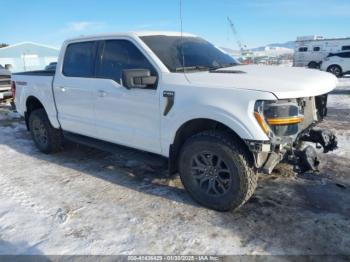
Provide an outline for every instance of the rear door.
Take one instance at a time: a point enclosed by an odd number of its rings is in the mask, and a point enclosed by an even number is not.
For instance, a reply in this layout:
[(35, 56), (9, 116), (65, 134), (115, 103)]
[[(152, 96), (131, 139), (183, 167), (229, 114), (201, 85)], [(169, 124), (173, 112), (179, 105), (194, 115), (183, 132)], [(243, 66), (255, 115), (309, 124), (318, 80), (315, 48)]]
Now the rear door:
[(64, 57), (62, 67), (58, 69), (55, 78), (53, 87), (56, 101), (59, 121), (63, 129), (64, 130), (84, 135), (95, 137), (96, 133), (94, 114), (95, 87), (98, 83), (98, 79), (94, 79), (97, 50), (99, 42), (97, 41), (88, 41), (86, 42), (69, 43), (66, 49)]
[(112, 40), (106, 40), (101, 46), (99, 56), (101, 60), (99, 65), (96, 70), (96, 77), (100, 78), (99, 84), (95, 86), (94, 94), (95, 100), (95, 113), (97, 132), (99, 138), (107, 141), (132, 147), (156, 153), (160, 153), (160, 120), (159, 97), (159, 89), (156, 84), (146, 89), (138, 88), (127, 89), (122, 83), (122, 72), (126, 69), (146, 69), (150, 70), (152, 75), (158, 75), (155, 68), (143, 52), (137, 47), (136, 43), (126, 39), (114, 39)]

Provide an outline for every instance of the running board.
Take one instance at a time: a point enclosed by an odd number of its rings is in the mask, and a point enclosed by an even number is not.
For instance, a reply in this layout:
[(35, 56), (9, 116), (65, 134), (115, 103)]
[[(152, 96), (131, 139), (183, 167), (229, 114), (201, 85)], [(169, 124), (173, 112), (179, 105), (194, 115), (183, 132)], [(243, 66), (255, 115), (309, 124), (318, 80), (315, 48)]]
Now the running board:
[(144, 151), (139, 150), (120, 145), (89, 137), (68, 132), (63, 132), (64, 138), (72, 142), (96, 149), (114, 154), (120, 155), (127, 159), (145, 163), (153, 167), (158, 168), (166, 168), (168, 163), (166, 158), (162, 156)]

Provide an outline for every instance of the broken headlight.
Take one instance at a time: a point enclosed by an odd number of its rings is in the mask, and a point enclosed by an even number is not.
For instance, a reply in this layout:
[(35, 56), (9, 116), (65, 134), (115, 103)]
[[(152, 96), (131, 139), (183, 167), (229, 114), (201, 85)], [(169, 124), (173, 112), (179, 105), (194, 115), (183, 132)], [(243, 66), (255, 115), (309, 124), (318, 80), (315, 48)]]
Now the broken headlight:
[(298, 124), (302, 122), (304, 118), (300, 113), (300, 108), (297, 102), (292, 100), (279, 100), (277, 101), (259, 101), (255, 102), (254, 115), (257, 121), (264, 132), (270, 137), (274, 135), (280, 137), (287, 136), (291, 136), (297, 134), (299, 130), (299, 126)]

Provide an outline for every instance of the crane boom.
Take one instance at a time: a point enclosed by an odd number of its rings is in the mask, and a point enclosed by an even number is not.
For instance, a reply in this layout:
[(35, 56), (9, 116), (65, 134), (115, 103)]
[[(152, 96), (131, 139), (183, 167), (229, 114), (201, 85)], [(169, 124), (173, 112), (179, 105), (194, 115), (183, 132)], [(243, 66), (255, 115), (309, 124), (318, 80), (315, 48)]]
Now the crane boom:
[(236, 39), (237, 44), (241, 53), (243, 50), (242, 44), (239, 38), (238, 34), (232, 21), (228, 16), (227, 18), (228, 22), (230, 26), (231, 30), (233, 34)]

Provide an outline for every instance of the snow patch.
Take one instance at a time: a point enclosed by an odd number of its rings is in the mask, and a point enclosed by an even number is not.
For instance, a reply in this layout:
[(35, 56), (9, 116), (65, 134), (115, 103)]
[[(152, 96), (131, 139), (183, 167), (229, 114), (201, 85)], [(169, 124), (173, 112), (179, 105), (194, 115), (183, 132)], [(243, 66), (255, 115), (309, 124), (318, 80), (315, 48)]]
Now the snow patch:
[(338, 85), (336, 86), (341, 87), (348, 87), (350, 90), (350, 77), (342, 77), (344, 78), (339, 78), (338, 81)]

